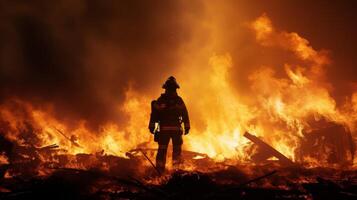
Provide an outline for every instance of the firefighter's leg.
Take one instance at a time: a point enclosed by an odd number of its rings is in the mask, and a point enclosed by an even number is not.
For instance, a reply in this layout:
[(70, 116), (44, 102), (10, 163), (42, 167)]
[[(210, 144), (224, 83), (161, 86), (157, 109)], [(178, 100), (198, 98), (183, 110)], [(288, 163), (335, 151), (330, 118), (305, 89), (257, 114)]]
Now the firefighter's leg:
[(158, 137), (158, 145), (159, 143), (158, 151), (156, 157), (156, 165), (157, 169), (161, 172), (164, 172), (165, 170), (166, 158), (167, 150), (169, 142), (170, 137), (167, 137), (169, 136), (163, 133), (159, 133), (161, 134)]
[(177, 169), (182, 162), (181, 153), (182, 149), (181, 149), (183, 142), (182, 138), (182, 134), (181, 133), (177, 133), (172, 135), (173, 151), (173, 167)]

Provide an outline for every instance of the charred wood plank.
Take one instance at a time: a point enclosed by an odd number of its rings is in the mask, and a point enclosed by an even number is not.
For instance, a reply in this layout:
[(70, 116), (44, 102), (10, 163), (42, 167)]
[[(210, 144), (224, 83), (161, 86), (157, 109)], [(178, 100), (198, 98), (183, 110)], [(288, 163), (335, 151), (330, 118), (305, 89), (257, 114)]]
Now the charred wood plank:
[(244, 137), (245, 137), (250, 140), (257, 145), (263, 150), (266, 152), (264, 153), (269, 153), (270, 155), (275, 157), (279, 159), (280, 163), (285, 166), (290, 166), (294, 165), (294, 162), (292, 161), (284, 155), (257, 137), (247, 132), (245, 132)]
[(144, 156), (149, 162), (151, 165), (155, 170), (158, 174), (160, 176), (161, 176), (161, 172), (160, 171), (150, 159), (145, 153), (144, 151), (140, 150), (141, 152)]
[(79, 145), (74, 139), (69, 137), (60, 130), (55, 127), (52, 127), (65, 138), (69, 141), (75, 146), (81, 148), (83, 147)]
[(51, 144), (53, 145), (43, 146), (45, 147), (36, 148), (37, 150), (44, 151), (55, 149), (59, 148), (60, 147), (56, 144)]

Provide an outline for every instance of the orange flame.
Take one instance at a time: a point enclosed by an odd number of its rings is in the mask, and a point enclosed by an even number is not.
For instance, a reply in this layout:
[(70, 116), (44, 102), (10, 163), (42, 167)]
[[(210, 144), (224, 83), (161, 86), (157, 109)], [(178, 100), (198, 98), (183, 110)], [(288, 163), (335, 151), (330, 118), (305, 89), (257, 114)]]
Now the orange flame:
[[(214, 55), (209, 59), (207, 67), (199, 76), (194, 79), (181, 80), (182, 89), (181, 93), (189, 109), (193, 107), (192, 120), (192, 130), (189, 136), (185, 136), (185, 149), (203, 153), (219, 161), (226, 159), (233, 159), (244, 162), (248, 157), (245, 147), (251, 143), (241, 135), (246, 131), (261, 137), (284, 155), (296, 161), (295, 152), (304, 130), (310, 128), (309, 122), (310, 118), (323, 118), (345, 126), (355, 132), (357, 104), (357, 93), (352, 95), (349, 110), (340, 111), (330, 93), (329, 85), (324, 79), (324, 67), (330, 63), (326, 52), (313, 49), (307, 40), (295, 33), (277, 32), (268, 16), (264, 14), (251, 23), (251, 28), (256, 36), (256, 41), (266, 48), (277, 47), (290, 52), (303, 62), (303, 66), (288, 62), (284, 65), (285, 77), (277, 77), (273, 68), (268, 66), (263, 66), (249, 76), (251, 88), (257, 95), (245, 101), (235, 90), (230, 81), (230, 70), (235, 67), (230, 54), (220, 55)], [(0, 112), (1, 119), (7, 122), (9, 127), (7, 136), (12, 140), (23, 144), (21, 133), (27, 128), (25, 122), (29, 121), (38, 137), (37, 146), (57, 144), (71, 154), (82, 153), (93, 153), (103, 150), (107, 153), (125, 157), (125, 152), (138, 146), (157, 147), (147, 129), (151, 97), (142, 94), (129, 87), (126, 93), (125, 103), (117, 108), (127, 116), (127, 123), (125, 128), (121, 128), (114, 122), (107, 123), (97, 132), (93, 132), (86, 128), (86, 121), (78, 122), (77, 126), (71, 129), (64, 123), (54, 118), (49, 107), (45, 109), (37, 109), (25, 101), (19, 100), (13, 100), (24, 112), (15, 112), (10, 103), (1, 105)], [(312, 163), (319, 164), (310, 158), (305, 158)], [(59, 130), (68, 135), (59, 134)], [(79, 147), (73, 143), (78, 141)]]

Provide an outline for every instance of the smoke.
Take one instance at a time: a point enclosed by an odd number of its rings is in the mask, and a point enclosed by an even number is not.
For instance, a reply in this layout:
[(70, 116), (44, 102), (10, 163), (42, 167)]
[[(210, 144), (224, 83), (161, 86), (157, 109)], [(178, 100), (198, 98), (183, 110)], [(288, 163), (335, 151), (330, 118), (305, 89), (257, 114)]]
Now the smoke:
[(176, 1), (82, 1), (58, 0), (49, 2), (40, 1), (4, 1), (0, 7), (1, 19), (0, 58), (0, 93), (2, 101), (14, 97), (27, 100), (40, 107), (49, 103), (54, 106), (57, 117), (70, 121), (82, 119), (87, 120), (89, 125), (94, 127), (108, 121), (120, 121), (121, 112), (112, 112), (125, 99), (125, 92), (130, 86), (144, 93), (152, 90), (152, 84), (158, 86), (174, 68), (177, 62), (176, 52), (183, 42), (189, 37), (188, 27), (181, 21), (182, 4)]

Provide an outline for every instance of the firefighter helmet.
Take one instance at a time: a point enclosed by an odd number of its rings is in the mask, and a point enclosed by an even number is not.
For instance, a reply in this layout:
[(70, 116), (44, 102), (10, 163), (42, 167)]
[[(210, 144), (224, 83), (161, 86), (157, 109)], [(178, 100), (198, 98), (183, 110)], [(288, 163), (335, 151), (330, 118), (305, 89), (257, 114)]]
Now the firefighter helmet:
[(180, 87), (176, 81), (175, 77), (171, 76), (170, 76), (163, 85), (162, 88), (167, 89), (176, 89), (180, 88)]

